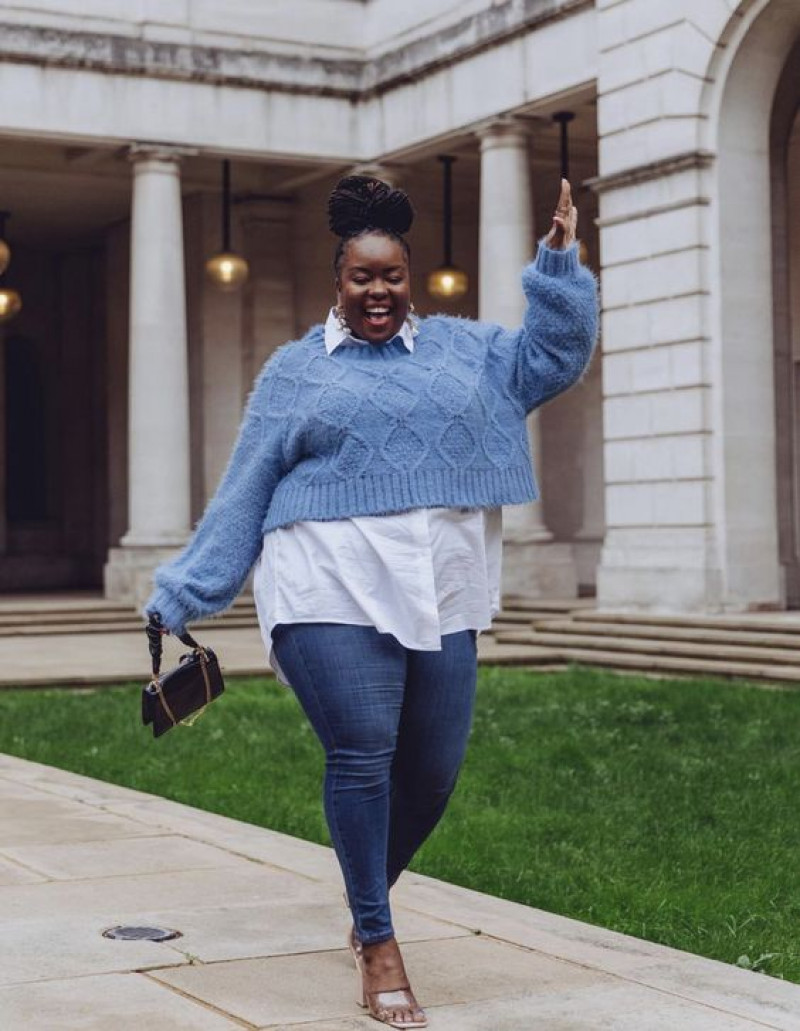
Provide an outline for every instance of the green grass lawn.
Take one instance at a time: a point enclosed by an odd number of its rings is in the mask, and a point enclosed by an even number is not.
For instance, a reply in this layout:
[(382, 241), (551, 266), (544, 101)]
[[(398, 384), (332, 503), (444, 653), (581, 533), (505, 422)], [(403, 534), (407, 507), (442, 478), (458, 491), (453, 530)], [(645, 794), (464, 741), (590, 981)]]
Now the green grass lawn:
[[(800, 694), (708, 680), (649, 680), (583, 669), (547, 674), (492, 668), (481, 669), (478, 710), (469, 754), (456, 794), (442, 823), (415, 861), (415, 870), (456, 883), (665, 944), (800, 982), (800, 817)], [(308, 839), (329, 843), (320, 804), (321, 752), (291, 693), (267, 680), (234, 681), (194, 729), (177, 729), (156, 742), (138, 723), (139, 686), (87, 691), (5, 691), (0, 694), (0, 750), (151, 792)]]

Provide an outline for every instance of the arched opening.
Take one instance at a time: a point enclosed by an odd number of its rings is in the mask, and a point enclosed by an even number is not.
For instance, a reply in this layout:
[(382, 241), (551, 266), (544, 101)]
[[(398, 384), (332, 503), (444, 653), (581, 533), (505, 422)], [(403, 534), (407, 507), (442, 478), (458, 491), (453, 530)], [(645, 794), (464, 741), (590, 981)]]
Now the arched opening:
[(710, 201), (715, 211), (719, 245), (718, 258), (711, 269), (712, 321), (713, 443), (717, 473), (714, 498), (724, 579), (724, 604), (731, 608), (781, 606), (800, 602), (800, 583), (796, 505), (797, 425), (794, 383), (796, 365), (792, 359), (789, 305), (788, 239), (789, 213), (787, 163), (790, 131), (800, 94), (800, 6), (793, 0), (764, 0), (754, 5), (742, 4), (712, 74), (719, 117), (710, 110), (709, 127), (717, 126), (717, 139), (707, 141), (717, 151), (716, 188)]
[(800, 41), (792, 51), (780, 80), (773, 110), (771, 132), (774, 327), (776, 374), (776, 461), (780, 560), (785, 582), (785, 600), (788, 607), (800, 608), (800, 79)]

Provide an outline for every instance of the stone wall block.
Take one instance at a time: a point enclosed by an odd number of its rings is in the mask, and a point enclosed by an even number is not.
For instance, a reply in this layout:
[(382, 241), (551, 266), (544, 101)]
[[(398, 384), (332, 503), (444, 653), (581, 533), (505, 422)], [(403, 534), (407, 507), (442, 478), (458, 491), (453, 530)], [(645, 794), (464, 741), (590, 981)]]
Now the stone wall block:
[(604, 456), (607, 483), (630, 483), (656, 481), (697, 480), (707, 475), (707, 434), (682, 434), (674, 436), (662, 436), (629, 440), (614, 440), (606, 442)]
[(648, 438), (630, 443), (633, 456), (633, 480), (637, 482), (658, 481), (673, 479), (672, 442), (669, 438), (661, 437)]
[(644, 123), (613, 134), (599, 137), (599, 166), (602, 174), (607, 175), (697, 149), (701, 132), (702, 120), (697, 116), (678, 116)]
[(628, 396), (606, 399), (604, 406), (604, 414), (605, 436), (607, 440), (623, 438), (636, 438), (649, 435), (652, 427), (652, 395), (629, 395)]
[(605, 92), (657, 75), (668, 69), (680, 70), (699, 77), (705, 77), (712, 48), (709, 39), (693, 25), (687, 22), (667, 26), (643, 38), (632, 40), (617, 47), (603, 60), (601, 67), (601, 89)]
[(618, 350), (627, 350), (650, 343), (650, 318), (647, 304), (638, 306), (618, 308), (611, 310), (604, 310), (602, 320), (603, 327), (602, 336), (603, 359), (604, 365), (608, 356)]
[[(542, 95), (543, 83), (547, 83), (547, 93), (553, 93), (568, 89), (576, 80), (576, 69), (580, 67), (584, 82), (594, 79), (598, 76), (598, 53), (596, 43), (596, 19), (593, 11), (583, 11), (584, 24), (579, 31), (574, 17), (551, 22), (526, 36), (521, 42), (521, 47), (524, 64), (524, 89), (526, 97), (532, 99)], [(504, 60), (495, 64), (492, 72), (502, 78), (509, 76), (509, 69)]]
[(656, 119), (679, 116), (694, 116), (700, 107), (700, 96), (705, 84), (703, 79), (679, 70), (669, 69), (650, 78), (636, 82), (610, 92), (602, 92), (598, 102), (598, 132), (603, 135)]
[(448, 73), (442, 72), (427, 77), (421, 81), (404, 84), (359, 107), (356, 123), (360, 121), (362, 111), (374, 111), (371, 130), (366, 136), (361, 131), (359, 138), (363, 140), (361, 154), (379, 154), (401, 144), (408, 134), (421, 137), (446, 133), (452, 117), (451, 81)]
[(683, 387), (707, 383), (706, 360), (707, 343), (703, 341), (689, 341), (684, 343), (670, 345), (668, 349), (670, 368), (670, 386), (675, 387)]
[(603, 310), (603, 356), (616, 352), (633, 350), (650, 345), (664, 345), (701, 339), (706, 331), (705, 312), (705, 294), (693, 294), (681, 297), (662, 299), (647, 303)]
[(628, 264), (605, 268), (603, 278), (603, 304), (610, 309), (634, 303), (658, 300), (667, 297), (691, 294), (705, 289), (705, 252), (698, 248), (688, 248), (681, 251), (647, 258)]
[(691, 433), (707, 430), (707, 417), (706, 413), (708, 388), (697, 387), (677, 390), (650, 395), (651, 425), (652, 432), (656, 434)]
[(624, 528), (611, 527), (607, 532), (604, 544), (604, 558), (617, 566), (644, 569), (663, 566), (666, 557), (673, 568), (691, 569), (704, 568), (708, 559), (708, 549), (713, 546), (713, 530), (707, 525), (683, 525), (679, 526)]
[(671, 375), (669, 351), (664, 348), (650, 348), (642, 351), (635, 352), (631, 355), (632, 379), (632, 389), (636, 392), (659, 391), (669, 387)]
[(597, 44), (601, 53), (622, 45), (630, 38), (623, 4), (601, 4), (598, 0), (596, 4), (597, 10)]
[(703, 2), (693, 2), (686, 0), (687, 12), (687, 21), (709, 39), (719, 39), (734, 10), (742, 5), (739, 1), (733, 3), (728, 0), (703, 0)]
[(195, 30), (239, 35), (243, 41), (284, 39), (295, 44), (316, 44), (327, 39), (331, 45), (360, 45), (366, 26), (366, 19), (360, 5), (334, 0), (305, 0), (301, 3), (285, 4), (263, 3), (263, 0), (239, 0), (235, 3), (220, 4), (215, 0), (191, 0), (191, 24)]
[[(707, 204), (707, 192), (702, 172), (695, 168), (687, 168), (668, 175), (644, 180), (616, 190), (611, 190), (601, 194), (599, 208), (599, 223), (602, 227), (610, 221), (626, 222), (642, 215), (648, 217), (660, 210), (669, 211), (677, 208)], [(631, 165), (636, 168), (643, 159), (637, 160), (635, 153), (631, 153)]]
[(649, 321), (649, 341), (662, 343), (677, 342), (702, 338), (707, 328), (705, 306), (706, 298), (704, 294), (695, 293), (690, 295), (661, 300), (647, 306)]
[(133, 14), (137, 7), (139, 17), (142, 23), (154, 22), (160, 25), (169, 25), (174, 27), (189, 28), (192, 18), (192, 3), (188, 0), (139, 0), (138, 5), (133, 5), (122, 3), (123, 14), (129, 12)]
[(602, 364), (603, 392), (606, 397), (630, 394), (633, 390), (633, 380), (632, 357), (630, 352), (605, 354)]
[(501, 50), (488, 50), (468, 62), (458, 62), (451, 70), (451, 114), (456, 124), (466, 124), (478, 119), (495, 117), (496, 113), (513, 107), (516, 102), (516, 84), (523, 81), (525, 73), (523, 47), (520, 41)]
[(708, 475), (710, 467), (709, 459), (710, 441), (710, 434), (679, 435), (669, 440), (671, 459), (672, 475), (677, 479), (697, 479)]
[(611, 440), (604, 443), (604, 461), (605, 479), (607, 484), (624, 483), (629, 483), (635, 480), (635, 456), (637, 442), (626, 440)]
[(601, 243), (604, 269), (615, 265), (682, 250), (704, 246), (708, 237), (704, 206), (696, 205), (662, 212), (645, 217), (602, 227)]
[(608, 524), (620, 527), (630, 526), (653, 525), (656, 518), (656, 494), (653, 484), (630, 484), (608, 485), (606, 491), (606, 511)]
[(703, 525), (709, 521), (708, 503), (708, 484), (704, 479), (695, 481), (678, 481), (664, 482), (654, 485), (654, 504), (658, 524), (675, 525)]
[(615, 5), (603, 7), (598, 3), (598, 40), (601, 52), (618, 47), (631, 40), (641, 40), (667, 29), (674, 31), (682, 24), (692, 25), (709, 40), (716, 38), (731, 15), (727, 0), (672, 0), (668, 3), (657, 3), (652, 0), (623, 0)]
[(722, 603), (722, 579), (720, 571), (707, 560), (697, 569), (677, 564), (675, 552), (663, 550), (648, 554), (645, 567), (641, 571), (627, 566), (617, 567), (607, 560), (605, 549), (603, 563), (598, 572), (598, 609), (608, 611), (699, 612), (720, 611)]
[(598, 12), (598, 42), (601, 52), (612, 50), (632, 40), (636, 40), (659, 31), (677, 20), (672, 10), (664, 5), (655, 3), (649, 0), (624, 0), (617, 5)]

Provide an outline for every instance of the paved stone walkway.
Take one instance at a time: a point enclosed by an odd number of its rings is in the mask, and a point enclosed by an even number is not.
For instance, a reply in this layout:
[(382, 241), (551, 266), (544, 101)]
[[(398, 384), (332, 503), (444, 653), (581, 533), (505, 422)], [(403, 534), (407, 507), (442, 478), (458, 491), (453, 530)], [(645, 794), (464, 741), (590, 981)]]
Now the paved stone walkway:
[[(67, 686), (135, 681), (146, 682), (150, 674), (149, 658), (144, 630), (135, 633), (125, 632), (39, 634), (32, 636), (0, 636), (0, 687)], [(225, 676), (263, 676), (271, 673), (258, 627), (233, 628), (221, 626), (215, 629), (210, 622), (192, 631), (201, 643), (217, 651)], [(550, 649), (529, 645), (497, 644), (490, 635), (480, 635), (479, 640), (479, 661), (528, 665), (557, 664), (557, 654)], [(163, 669), (176, 664), (178, 656), (188, 649), (173, 637), (165, 637)]]
[[(5, 1031), (222, 1031), (226, 1029), (304, 1029), (308, 1031), (368, 1031), (379, 1026), (356, 1007), (354, 972), (343, 942), (347, 924), (335, 862), (328, 849), (176, 803), (15, 758), (0, 755), (0, 1030)], [(800, 987), (415, 875), (407, 875), (396, 890), (394, 906), (409, 971), (434, 1031), (752, 1031), (767, 1028), (800, 1030)], [(101, 931), (117, 924), (156, 925), (180, 930), (182, 937), (163, 943), (107, 940)]]

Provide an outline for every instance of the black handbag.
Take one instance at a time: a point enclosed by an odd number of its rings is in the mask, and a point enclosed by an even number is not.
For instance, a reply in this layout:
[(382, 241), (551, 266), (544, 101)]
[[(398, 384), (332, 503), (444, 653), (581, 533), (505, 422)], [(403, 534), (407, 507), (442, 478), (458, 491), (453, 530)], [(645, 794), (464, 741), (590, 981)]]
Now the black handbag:
[(193, 650), (181, 657), (176, 668), (160, 674), (163, 629), (159, 615), (152, 612), (146, 630), (152, 662), (153, 679), (142, 690), (142, 721), (145, 726), (152, 725), (153, 737), (158, 737), (178, 724), (191, 726), (210, 703), (224, 691), (224, 685), (217, 657), (211, 649), (202, 647), (187, 632), (178, 636), (180, 641)]

